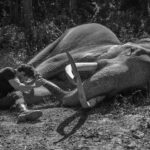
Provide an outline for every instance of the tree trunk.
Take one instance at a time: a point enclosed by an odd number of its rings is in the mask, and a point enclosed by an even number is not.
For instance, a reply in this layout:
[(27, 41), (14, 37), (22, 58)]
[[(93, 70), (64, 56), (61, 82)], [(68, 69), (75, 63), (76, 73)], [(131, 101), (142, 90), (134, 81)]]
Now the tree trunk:
[(145, 25), (145, 29), (149, 34), (150, 32), (150, 0), (147, 0), (147, 12)]
[(20, 5), (20, 0), (11, 0), (10, 3), (10, 17), (11, 23), (17, 24), (21, 22), (18, 22), (20, 17), (21, 12)]
[(33, 19), (32, 2), (32, 0), (22, 0), (22, 4), (23, 8), (22, 11), (23, 9), (23, 20), (24, 18), (23, 22), (25, 29), (25, 33), (29, 48), (28, 47), (27, 53), (29, 56), (31, 51), (32, 45), (32, 32), (31, 28)]
[(24, 25), (26, 28), (30, 28), (31, 26), (32, 21), (33, 17), (32, 6), (32, 0), (22, 0), (23, 8), (23, 13), (24, 21)]
[(60, 0), (55, 0), (55, 4), (57, 9), (59, 10), (60, 8)]
[(69, 7), (70, 13), (74, 10), (78, 9), (77, 8), (77, 0), (70, 0), (69, 3)]
[(147, 7), (148, 17), (150, 17), (150, 0), (147, 0)]

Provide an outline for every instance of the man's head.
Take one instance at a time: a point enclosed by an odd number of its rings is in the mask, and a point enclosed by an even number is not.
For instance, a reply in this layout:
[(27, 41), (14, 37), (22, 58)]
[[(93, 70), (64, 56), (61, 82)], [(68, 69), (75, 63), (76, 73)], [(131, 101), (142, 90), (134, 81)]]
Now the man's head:
[(20, 64), (22, 65), (18, 66), (16, 70), (18, 72), (16, 74), (18, 78), (19, 78), (21, 82), (27, 81), (29, 79), (34, 79), (36, 74), (36, 72), (34, 68), (30, 65), (26, 64)]

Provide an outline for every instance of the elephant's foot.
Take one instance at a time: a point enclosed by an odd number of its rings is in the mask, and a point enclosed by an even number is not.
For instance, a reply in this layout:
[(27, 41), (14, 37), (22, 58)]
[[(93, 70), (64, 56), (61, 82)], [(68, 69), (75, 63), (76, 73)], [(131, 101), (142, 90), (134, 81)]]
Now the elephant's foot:
[(99, 96), (91, 99), (87, 102), (89, 107), (90, 108), (94, 107), (99, 103), (104, 100), (105, 96)]

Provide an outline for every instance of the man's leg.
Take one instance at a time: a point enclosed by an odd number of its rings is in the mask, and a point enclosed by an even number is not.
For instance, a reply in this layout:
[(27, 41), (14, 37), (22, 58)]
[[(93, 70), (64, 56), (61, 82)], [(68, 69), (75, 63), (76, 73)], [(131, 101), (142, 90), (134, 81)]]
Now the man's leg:
[(7, 96), (0, 100), (0, 108), (7, 109), (5, 108), (9, 108), (13, 105), (15, 105), (17, 109), (18, 109), (20, 113), (18, 117), (18, 122), (31, 121), (33, 121), (37, 119), (42, 116), (42, 112), (38, 110), (29, 110), (26, 105), (22, 94), (20, 91), (17, 91), (13, 92), (7, 95)]
[(6, 96), (7, 97), (0, 98), (0, 109), (2, 110), (9, 109), (15, 104), (15, 100), (12, 95), (14, 94), (11, 93)]

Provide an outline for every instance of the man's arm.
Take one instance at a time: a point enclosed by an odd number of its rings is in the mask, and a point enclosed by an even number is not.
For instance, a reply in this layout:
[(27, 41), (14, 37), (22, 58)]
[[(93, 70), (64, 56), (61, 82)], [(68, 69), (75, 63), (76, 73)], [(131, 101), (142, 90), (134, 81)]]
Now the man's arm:
[(29, 91), (36, 87), (41, 86), (39, 84), (35, 84), (35, 83), (31, 85), (30, 84), (28, 85), (25, 84), (20, 82), (18, 78), (13, 78), (15, 79), (11, 79), (8, 81), (13, 88), (20, 91), (25, 92)]

